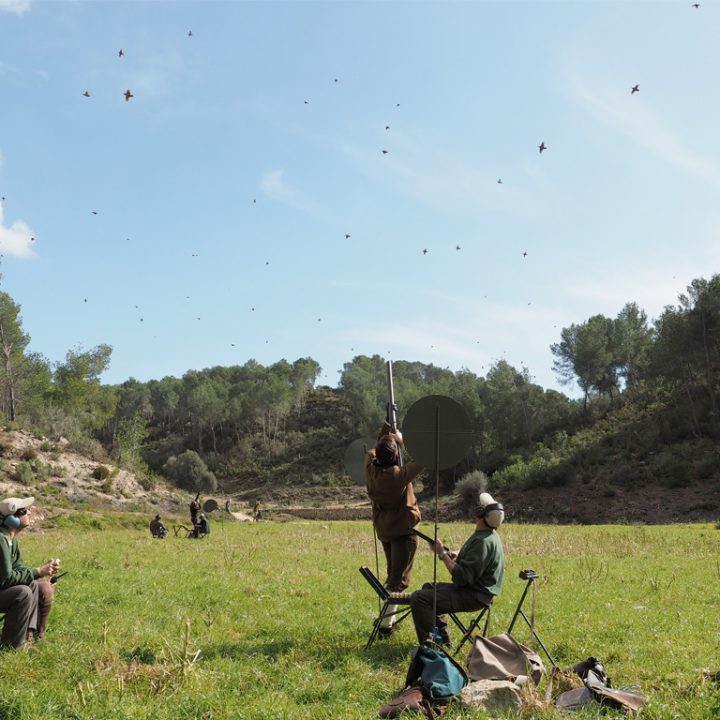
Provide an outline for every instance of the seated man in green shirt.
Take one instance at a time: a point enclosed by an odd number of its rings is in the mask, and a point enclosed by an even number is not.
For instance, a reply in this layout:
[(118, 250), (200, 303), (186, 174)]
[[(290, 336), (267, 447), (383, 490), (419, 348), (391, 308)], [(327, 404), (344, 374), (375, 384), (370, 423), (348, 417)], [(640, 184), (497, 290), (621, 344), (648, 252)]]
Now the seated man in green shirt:
[(22, 648), (36, 636), (42, 640), (52, 603), (55, 586), (47, 580), (39, 582), (37, 580), (49, 578), (59, 571), (59, 560), (55, 559), (36, 569), (24, 565), (16, 536), (30, 524), (30, 506), (35, 502), (33, 497), (23, 498), (7, 498), (0, 501), (0, 612), (6, 615), (0, 639), (0, 647)]
[(433, 583), (426, 583), (421, 590), (414, 591), (411, 597), (411, 609), (419, 644), (426, 644), (434, 628), (438, 628), (441, 644), (449, 644), (449, 634), (443, 614), (449, 612), (467, 612), (479, 610), (484, 606), (489, 606), (501, 590), (504, 572), (504, 554), (502, 542), (496, 530), (504, 520), (504, 509), (502, 504), (495, 502), (489, 493), (481, 493), (477, 507), (475, 531), (465, 543), (459, 553), (446, 551), (440, 541), (436, 541), (435, 551), (451, 575), (452, 582), (436, 583), (436, 618), (433, 612)]

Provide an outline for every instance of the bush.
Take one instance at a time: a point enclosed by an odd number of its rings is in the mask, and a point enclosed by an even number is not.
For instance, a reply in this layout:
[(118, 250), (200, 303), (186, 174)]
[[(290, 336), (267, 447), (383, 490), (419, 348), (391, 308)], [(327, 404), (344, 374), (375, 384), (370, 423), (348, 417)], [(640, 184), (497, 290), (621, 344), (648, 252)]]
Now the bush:
[(22, 451), (20, 456), (22, 460), (27, 461), (31, 461), (37, 459), (37, 452), (34, 448), (30, 447), (25, 447)]
[(17, 463), (15, 470), (15, 477), (16, 481), (26, 486), (32, 485), (35, 475), (32, 465), (29, 461), (21, 461)]
[(479, 495), (487, 490), (488, 483), (488, 479), (485, 473), (480, 470), (475, 470), (462, 477), (456, 484), (455, 489), (456, 494), (460, 496), (462, 507), (467, 517), (473, 517), (479, 501)]
[(99, 465), (94, 468), (91, 474), (94, 479), (103, 481), (107, 479), (111, 474), (111, 470), (107, 466), (103, 465)]
[(154, 473), (148, 471), (135, 476), (140, 486), (146, 491), (150, 491), (154, 489), (157, 485), (158, 479)]
[(96, 440), (80, 434), (74, 434), (70, 439), (68, 449), (83, 455), (95, 461), (100, 463), (108, 461), (108, 454), (101, 444)]
[(213, 473), (208, 470), (206, 465), (200, 456), (192, 450), (188, 450), (178, 456), (171, 456), (163, 467), (163, 471), (180, 487), (194, 492), (201, 491), (214, 492), (217, 488), (217, 481)]

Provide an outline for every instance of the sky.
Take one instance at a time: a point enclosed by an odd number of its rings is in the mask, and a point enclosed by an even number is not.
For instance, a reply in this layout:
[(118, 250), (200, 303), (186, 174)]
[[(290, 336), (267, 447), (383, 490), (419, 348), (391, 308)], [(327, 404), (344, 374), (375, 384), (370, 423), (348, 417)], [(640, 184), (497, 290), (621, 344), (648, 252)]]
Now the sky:
[(60, 363), (67, 352), (107, 343), (114, 349), (103, 382), (146, 381), (210, 367), (313, 357), (322, 367), (319, 384), (337, 385), (343, 366), (359, 354), (421, 362), (482, 375), (499, 359), (527, 369), (536, 383), (572, 394), (578, 389), (559, 385), (550, 349), (563, 328), (600, 313), (614, 318), (627, 302), (636, 302), (654, 320), (695, 277), (710, 277), (720, 269), (720, 78), (720, 0), (646, 2), (615, 0), (415, 2), (0, 0), (0, 288), (19, 303), (31, 350)]

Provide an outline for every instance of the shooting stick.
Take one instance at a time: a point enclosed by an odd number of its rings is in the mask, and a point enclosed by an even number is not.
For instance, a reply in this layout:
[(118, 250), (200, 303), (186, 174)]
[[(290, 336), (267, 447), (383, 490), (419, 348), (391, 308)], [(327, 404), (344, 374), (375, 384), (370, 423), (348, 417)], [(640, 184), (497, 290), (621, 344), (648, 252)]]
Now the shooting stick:
[[(465, 456), (472, 439), (472, 432), (469, 420), (463, 408), (455, 401), (448, 397), (440, 395), (434, 395), (420, 399), (409, 408), (405, 417), (404, 430), (407, 445), (414, 460), (428, 469), (435, 469), (435, 509), (433, 551), (437, 543), (439, 516), (439, 474), (441, 469), (446, 469), (454, 466)], [(433, 612), (437, 615), (437, 553), (434, 552)]]

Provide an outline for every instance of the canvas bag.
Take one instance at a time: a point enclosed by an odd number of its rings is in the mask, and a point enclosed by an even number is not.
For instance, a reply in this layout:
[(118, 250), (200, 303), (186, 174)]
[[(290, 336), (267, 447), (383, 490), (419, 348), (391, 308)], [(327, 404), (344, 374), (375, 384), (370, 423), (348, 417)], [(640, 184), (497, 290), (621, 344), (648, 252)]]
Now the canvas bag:
[(539, 655), (529, 648), (520, 644), (508, 632), (488, 638), (476, 635), (468, 660), (468, 677), (471, 681), (484, 680), (512, 680), (523, 675), (531, 677), (537, 685), (544, 672), (544, 665)]

